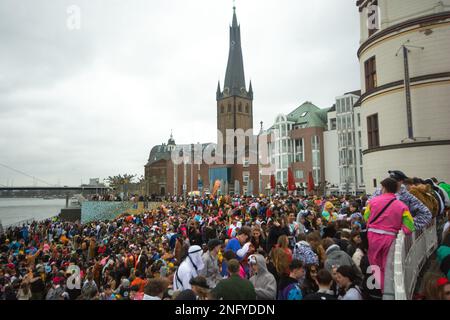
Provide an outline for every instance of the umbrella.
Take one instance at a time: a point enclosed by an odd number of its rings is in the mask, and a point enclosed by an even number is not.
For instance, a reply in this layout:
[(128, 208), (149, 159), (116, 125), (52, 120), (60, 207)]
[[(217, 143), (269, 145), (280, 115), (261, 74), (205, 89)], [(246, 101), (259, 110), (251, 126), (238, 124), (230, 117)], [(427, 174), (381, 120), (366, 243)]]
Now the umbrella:
[(296, 187), (293, 172), (291, 167), (289, 167), (288, 170), (288, 191), (295, 191), (296, 189)]
[(275, 176), (276, 175), (272, 174), (270, 180), (270, 188), (273, 190), (275, 190), (276, 186)]
[(314, 181), (312, 172), (310, 170), (308, 178), (308, 193), (310, 193), (314, 191)]

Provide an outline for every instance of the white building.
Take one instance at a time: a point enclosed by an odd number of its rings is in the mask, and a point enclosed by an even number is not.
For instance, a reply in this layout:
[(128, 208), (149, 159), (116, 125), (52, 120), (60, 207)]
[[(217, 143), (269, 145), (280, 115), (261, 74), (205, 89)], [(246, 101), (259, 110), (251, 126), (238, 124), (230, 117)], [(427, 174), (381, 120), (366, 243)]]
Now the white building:
[[(408, 175), (426, 178), (434, 176), (441, 180), (450, 181), (450, 123), (449, 118), (450, 102), (450, 0), (358, 0), (357, 4), (360, 12), (360, 30), (361, 36), (358, 54), (360, 62), (362, 95), (360, 101), (361, 105), (362, 137), (364, 172), (367, 192), (372, 192), (382, 179), (386, 177), (388, 169), (400, 169)], [(409, 80), (410, 85), (405, 85), (405, 79)], [(409, 69), (409, 77), (404, 71)]]
[(362, 128), (360, 107), (357, 103), (360, 97), (360, 91), (355, 91), (336, 97), (336, 116), (338, 143), (339, 163), (339, 192), (346, 194), (356, 194), (363, 193), (365, 189), (363, 174), (362, 151)]
[(335, 105), (327, 112), (327, 130), (323, 133), (324, 145), (325, 179), (328, 183), (327, 187), (327, 191), (333, 193), (339, 193), (340, 176), (339, 175), (339, 154), (338, 141), (336, 113), (336, 107)]

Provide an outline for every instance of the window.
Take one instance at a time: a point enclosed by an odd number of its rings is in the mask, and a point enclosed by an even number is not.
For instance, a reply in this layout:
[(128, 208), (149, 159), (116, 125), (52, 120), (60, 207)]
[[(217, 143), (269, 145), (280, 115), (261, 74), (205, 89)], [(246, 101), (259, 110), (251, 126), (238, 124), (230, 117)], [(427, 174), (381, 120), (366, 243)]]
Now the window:
[(365, 76), (366, 92), (375, 89), (377, 86), (376, 62), (375, 56), (374, 56), (365, 61)]
[(353, 146), (353, 142), (352, 139), (353, 141), (352, 137), (352, 133), (349, 132), (347, 135), (348, 135), (348, 144), (349, 146)]
[(313, 166), (318, 167), (320, 166), (320, 153), (318, 152), (313, 152), (312, 155), (313, 162)]
[(359, 149), (360, 157), (360, 163), (362, 166), (363, 162), (363, 156), (362, 149)]
[(312, 137), (312, 149), (315, 150), (319, 150), (319, 136), (315, 135), (313, 136)]
[(360, 178), (361, 184), (364, 184), (363, 172), (363, 168), (361, 166), (360, 169)]
[(358, 127), (361, 127), (361, 118), (360, 113), (357, 113), (357, 123)]
[(228, 104), (227, 111), (229, 114), (231, 111), (231, 104)]
[(362, 136), (361, 131), (358, 131), (358, 142), (359, 146), (362, 146)]
[(248, 183), (249, 179), (249, 172), (243, 172), (243, 181), (244, 183)]
[(239, 102), (238, 107), (238, 112), (242, 112), (242, 104), (243, 103)]
[(368, 147), (370, 148), (374, 148), (379, 147), (379, 137), (378, 118), (378, 114), (375, 114), (368, 117), (367, 118), (368, 141)]
[(243, 163), (243, 167), (249, 167), (249, 159), (248, 158), (244, 158)]
[(340, 113), (340, 104), (341, 106), (340, 101), (341, 100), (337, 100), (336, 103), (336, 107), (337, 113)]
[(220, 112), (223, 113), (224, 113), (224, 107), (222, 104), (220, 107)]
[(332, 118), (331, 120), (330, 118), (330, 130), (336, 130), (336, 118)]
[(376, 188), (377, 186), (377, 179), (373, 179), (373, 187)]
[(302, 117), (305, 117), (308, 113), (308, 111), (303, 112), (300, 116)]
[(287, 155), (283, 155), (282, 158), (282, 164), (281, 168), (283, 169), (287, 169), (288, 167), (288, 157)]
[(296, 139), (295, 142), (295, 162), (304, 162), (304, 143), (303, 139)]
[(281, 127), (282, 127), (281, 136), (283, 137), (287, 136), (287, 133), (286, 124), (282, 124)]
[(298, 179), (304, 179), (304, 174), (303, 170), (295, 170), (295, 178)]
[(320, 168), (315, 168), (313, 169), (313, 173), (314, 181), (315, 185), (319, 185), (318, 184), (321, 180), (320, 172)]
[(288, 179), (287, 178), (287, 171), (283, 171), (282, 174), (282, 183), (284, 184), (286, 183)]
[(245, 112), (248, 113), (249, 113), (249, 106), (247, 103), (245, 107)]

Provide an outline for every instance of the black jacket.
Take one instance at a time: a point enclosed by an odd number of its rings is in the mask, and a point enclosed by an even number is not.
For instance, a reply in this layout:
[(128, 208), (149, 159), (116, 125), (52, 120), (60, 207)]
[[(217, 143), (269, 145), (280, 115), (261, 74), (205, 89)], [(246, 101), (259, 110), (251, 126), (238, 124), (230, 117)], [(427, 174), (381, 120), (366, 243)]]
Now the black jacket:
[(316, 293), (309, 294), (303, 299), (306, 300), (336, 300), (338, 299), (334, 296), (330, 294), (320, 292), (316, 292)]
[(284, 227), (284, 228), (280, 226), (276, 227), (277, 226), (273, 226), (270, 230), (269, 232), (267, 244), (267, 248), (268, 249), (265, 251), (269, 253), (272, 248), (277, 244), (278, 238), (282, 235), (284, 235), (289, 236), (290, 234), (289, 227)]

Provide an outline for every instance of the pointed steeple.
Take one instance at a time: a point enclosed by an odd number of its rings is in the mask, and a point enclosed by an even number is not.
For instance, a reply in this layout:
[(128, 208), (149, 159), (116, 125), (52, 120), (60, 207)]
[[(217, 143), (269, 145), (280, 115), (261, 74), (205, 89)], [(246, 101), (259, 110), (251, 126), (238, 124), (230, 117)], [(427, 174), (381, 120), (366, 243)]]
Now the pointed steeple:
[(248, 93), (251, 98), (253, 98), (253, 94), (252, 81), (250, 80), (249, 88)]
[(173, 133), (171, 128), (171, 130), (170, 137), (167, 144), (169, 146), (173, 146), (177, 145), (175, 143), (175, 141), (173, 137)]
[(238, 27), (238, 25), (236, 13), (236, 8), (237, 7), (233, 6), (233, 14), (232, 27), (234, 28)]
[(243, 60), (241, 44), (240, 25), (238, 24), (235, 7), (233, 7), (233, 17), (232, 24), (230, 27), (230, 44), (228, 61), (225, 78), (224, 88), (228, 88), (230, 95), (242, 95), (241, 89), (246, 90)]
[(216, 94), (217, 99), (219, 99), (221, 96), (220, 79), (218, 82), (218, 84)]

